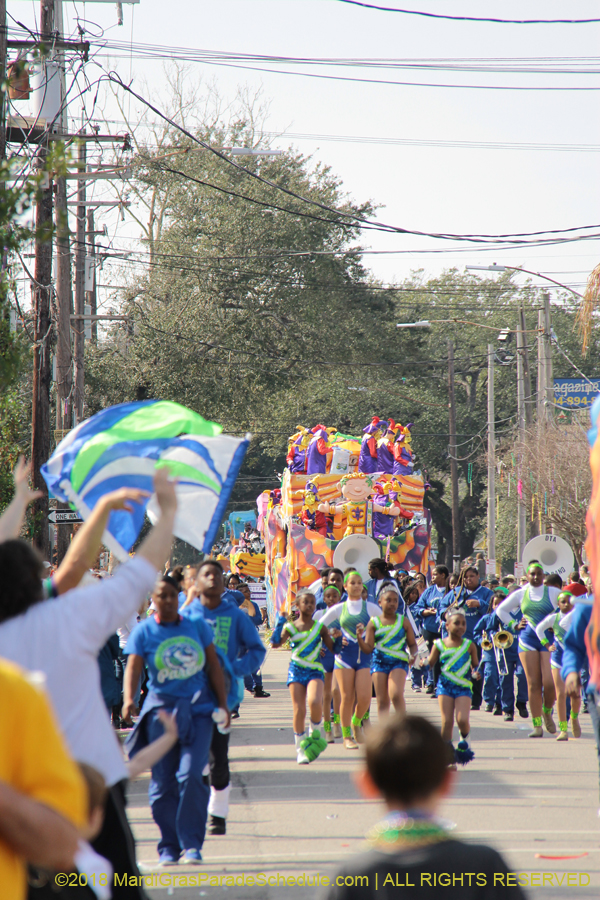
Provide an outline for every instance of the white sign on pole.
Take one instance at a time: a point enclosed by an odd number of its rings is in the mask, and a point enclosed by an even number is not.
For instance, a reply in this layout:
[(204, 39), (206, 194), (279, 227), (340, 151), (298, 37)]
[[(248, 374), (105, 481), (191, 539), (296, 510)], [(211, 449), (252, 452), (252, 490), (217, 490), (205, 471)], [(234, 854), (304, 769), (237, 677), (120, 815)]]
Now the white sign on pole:
[(486, 559), (486, 575), (496, 575), (496, 559)]

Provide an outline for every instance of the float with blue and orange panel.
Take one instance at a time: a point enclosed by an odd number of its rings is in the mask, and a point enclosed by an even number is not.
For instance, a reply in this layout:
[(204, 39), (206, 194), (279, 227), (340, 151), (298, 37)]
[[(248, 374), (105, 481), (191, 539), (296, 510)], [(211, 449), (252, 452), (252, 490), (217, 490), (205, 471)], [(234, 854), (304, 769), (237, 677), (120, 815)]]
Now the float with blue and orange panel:
[(320, 570), (326, 566), (336, 566), (343, 570), (352, 565), (367, 579), (369, 559), (382, 557), (395, 567), (428, 574), (430, 566), (431, 517), (422, 504), (426, 485), (420, 471), (414, 472), (414, 455), (411, 445), (411, 423), (404, 426), (389, 419), (373, 417), (360, 438), (344, 434), (321, 424), (309, 429), (299, 425), (289, 440), (287, 463), (280, 489), (263, 493), (259, 499), (264, 512), (261, 517), (262, 531), (265, 543), (267, 595), (270, 616), (291, 604), (297, 592), (318, 580)]

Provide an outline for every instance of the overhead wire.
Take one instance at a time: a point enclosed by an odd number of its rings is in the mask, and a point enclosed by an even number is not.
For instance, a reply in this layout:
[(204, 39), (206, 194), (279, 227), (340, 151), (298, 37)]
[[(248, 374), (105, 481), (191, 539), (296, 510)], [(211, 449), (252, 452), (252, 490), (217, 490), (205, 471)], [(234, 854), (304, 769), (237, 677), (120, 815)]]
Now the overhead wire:
[[(200, 146), (209, 151), (235, 169), (249, 177), (265, 185), (280, 191), (304, 203), (348, 220), (348, 224), (355, 223), (353, 227), (368, 228), (374, 230), (413, 235), (438, 239), (459, 241), (528, 244), (540, 242), (520, 240), (521, 238), (540, 237), (544, 235), (571, 234), (578, 232), (600, 228), (600, 225), (575, 226), (565, 229), (554, 229), (531, 232), (519, 232), (495, 235), (485, 234), (459, 234), (428, 232), (383, 224), (367, 219), (363, 216), (330, 207), (318, 201), (305, 197), (238, 164), (224, 153), (208, 144), (177, 123), (145, 98), (123, 82), (116, 73), (110, 72), (107, 76), (109, 80), (128, 92), (176, 129)], [(597, 239), (600, 235), (590, 235), (589, 238)], [(577, 239), (585, 239), (585, 235), (579, 235)], [(195, 180), (186, 173), (185, 177)]]
[(337, 0), (343, 3), (359, 7), (381, 11), (431, 18), (463, 22), (475, 22), (499, 24), (518, 24), (522, 25), (539, 24), (588, 24), (600, 22), (600, 18), (564, 19), (507, 19), (487, 17), (460, 16), (414, 10), (410, 10), (393, 7), (383, 6), (358, 0)]

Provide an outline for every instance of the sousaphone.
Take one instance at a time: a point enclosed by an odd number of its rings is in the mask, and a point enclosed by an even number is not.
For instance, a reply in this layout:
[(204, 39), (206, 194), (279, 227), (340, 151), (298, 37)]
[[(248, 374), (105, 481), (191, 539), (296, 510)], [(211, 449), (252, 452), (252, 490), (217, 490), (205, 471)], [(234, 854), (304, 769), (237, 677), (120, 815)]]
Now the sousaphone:
[(343, 571), (351, 566), (359, 572), (365, 582), (369, 578), (368, 566), (370, 560), (381, 557), (380, 547), (374, 539), (364, 534), (353, 534), (342, 539), (334, 551), (333, 560), (333, 566)]

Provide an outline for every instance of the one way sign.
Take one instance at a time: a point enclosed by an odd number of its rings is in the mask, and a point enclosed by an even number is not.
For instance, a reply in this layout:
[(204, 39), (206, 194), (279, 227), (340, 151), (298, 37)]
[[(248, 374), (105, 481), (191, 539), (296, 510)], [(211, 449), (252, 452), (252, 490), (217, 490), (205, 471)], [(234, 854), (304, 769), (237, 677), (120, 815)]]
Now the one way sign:
[(49, 521), (56, 524), (76, 524), (81, 523), (84, 521), (77, 512), (66, 510), (52, 510), (48, 516)]

